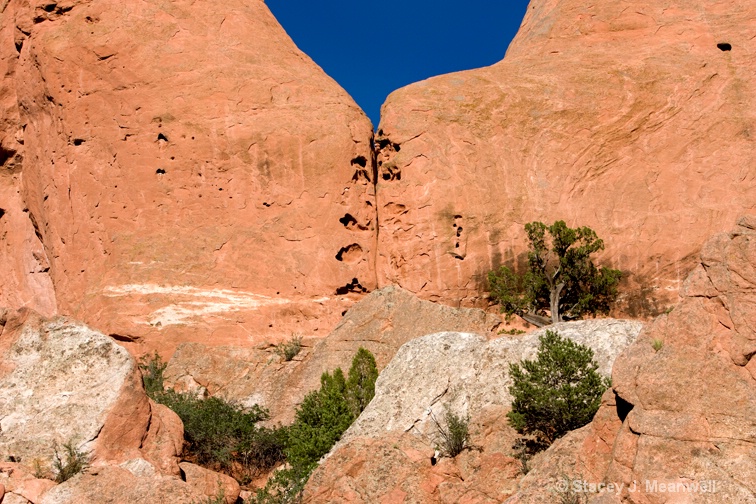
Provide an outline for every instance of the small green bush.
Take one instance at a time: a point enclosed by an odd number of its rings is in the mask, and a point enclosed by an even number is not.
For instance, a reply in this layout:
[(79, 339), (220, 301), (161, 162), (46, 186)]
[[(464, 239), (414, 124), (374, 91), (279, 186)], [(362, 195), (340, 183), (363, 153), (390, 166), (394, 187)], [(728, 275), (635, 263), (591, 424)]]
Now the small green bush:
[(332, 374), (324, 373), (321, 377), (321, 386), (319, 390), (308, 393), (296, 413), (296, 418), (289, 431), (289, 443), (287, 449), (287, 459), (293, 466), (314, 468), (322, 456), (326, 454), (372, 399), (374, 395), (375, 384), (378, 374), (374, 356), (364, 348), (360, 348), (353, 359), (347, 380), (340, 368), (336, 368)]
[(340, 368), (336, 368), (332, 375), (326, 372), (321, 377), (321, 386), (319, 390), (311, 392), (306, 396), (296, 413), (295, 421), (289, 430), (289, 442), (286, 453), (288, 461), (293, 465), (313, 469), (321, 457), (327, 453), (351, 424), (354, 419), (346, 394), (346, 381)]
[(660, 339), (654, 339), (652, 342), (652, 346), (655, 351), (656, 352), (660, 351), (663, 347), (663, 341)]
[(320, 390), (309, 392), (297, 410), (294, 423), (288, 428), (287, 446), (285, 452), (289, 468), (277, 471), (264, 488), (258, 490), (256, 494), (249, 502), (256, 504), (291, 504), (301, 502), (302, 492), (310, 474), (314, 470), (322, 456), (329, 452), (342, 435), (373, 398), (375, 391), (375, 384), (378, 374), (374, 356), (364, 348), (360, 348), (353, 359), (347, 379), (341, 369), (337, 368), (331, 373), (322, 374)]
[(434, 422), (436, 427), (437, 443), (436, 449), (440, 451), (443, 456), (453, 458), (469, 447), (470, 436), (469, 429), (469, 424), (470, 420), (469, 416), (463, 417), (447, 409), (444, 415), (444, 423), (439, 422), (431, 413), (431, 417)]
[(192, 395), (169, 390), (156, 396), (156, 400), (172, 409), (181, 419), (184, 425), (184, 434), (187, 444), (185, 448), (185, 457), (203, 466), (226, 473), (242, 481), (248, 481), (254, 476), (272, 468), (284, 460), (284, 449), (286, 442), (286, 429), (271, 429), (255, 425), (269, 418), (267, 410), (256, 405), (247, 410), (216, 397), (204, 399)]
[(63, 444), (63, 454), (62, 457), (57, 446), (54, 450), (53, 463), (54, 478), (57, 483), (62, 483), (68, 480), (74, 476), (84, 471), (89, 466), (89, 458), (87, 454), (76, 447), (73, 441), (69, 441)]
[(302, 346), (302, 339), (301, 335), (293, 335), (287, 342), (283, 342), (276, 346), (276, 353), (280, 355), (286, 362), (292, 361), (294, 357), (300, 353)]
[(555, 331), (546, 331), (545, 335), (541, 336), (536, 360), (510, 365), (510, 373), (513, 383), (509, 390), (513, 397), (512, 410), (507, 414), (511, 424), (521, 434), (534, 436), (546, 446), (566, 433), (589, 423), (599, 408), (601, 396), (611, 384), (597, 372), (598, 366), (593, 359), (593, 351), (589, 348), (562, 337)]
[(144, 355), (139, 361), (139, 368), (142, 372), (143, 385), (148, 396), (153, 399), (156, 394), (161, 394), (164, 390), (164, 372), (167, 367), (167, 363), (163, 362), (161, 357), (156, 350), (152, 356)]
[(364, 348), (360, 347), (351, 364), (346, 385), (347, 397), (352, 413), (355, 418), (364, 410), (373, 398), (375, 393), (375, 385), (378, 375), (377, 365), (373, 354)]

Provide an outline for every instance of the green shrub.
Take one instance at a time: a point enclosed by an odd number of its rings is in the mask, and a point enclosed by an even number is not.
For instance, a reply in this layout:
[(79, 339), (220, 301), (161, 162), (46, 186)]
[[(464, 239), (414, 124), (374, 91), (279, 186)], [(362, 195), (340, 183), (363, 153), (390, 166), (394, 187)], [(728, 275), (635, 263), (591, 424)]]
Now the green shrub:
[(164, 372), (168, 364), (163, 362), (161, 357), (156, 350), (152, 356), (144, 355), (139, 361), (139, 367), (142, 372), (143, 385), (148, 396), (154, 400), (155, 395), (164, 392)]
[(360, 348), (353, 359), (347, 381), (341, 368), (336, 368), (332, 374), (324, 373), (321, 377), (321, 386), (319, 390), (311, 392), (306, 396), (296, 413), (295, 422), (290, 426), (287, 451), (287, 459), (295, 467), (314, 468), (322, 456), (326, 454), (372, 399), (374, 395), (375, 385), (378, 373), (374, 357), (367, 349)]
[(290, 361), (301, 351), (302, 345), (302, 339), (301, 335), (293, 335), (287, 342), (283, 342), (276, 346), (276, 351), (286, 362)]
[(654, 339), (652, 342), (652, 346), (655, 351), (656, 352), (660, 351), (663, 347), (663, 341), (660, 339)]
[(302, 492), (311, 472), (315, 469), (320, 459), (329, 451), (355, 419), (362, 412), (374, 395), (375, 384), (378, 374), (374, 356), (364, 348), (360, 348), (353, 359), (347, 380), (339, 367), (331, 373), (322, 374), (320, 390), (309, 392), (296, 412), (295, 421), (288, 429), (286, 456), (290, 468), (277, 471), (264, 488), (258, 490), (256, 495), (248, 501), (254, 504), (291, 504), (301, 502)]
[(469, 424), (470, 420), (469, 416), (462, 417), (447, 409), (444, 415), (444, 424), (440, 423), (431, 413), (431, 417), (435, 424), (436, 428), (437, 445), (436, 449), (440, 451), (442, 455), (453, 458), (469, 447), (470, 436), (469, 429)]
[(229, 474), (242, 481), (274, 467), (284, 459), (284, 449), (286, 442), (286, 429), (271, 429), (255, 425), (269, 418), (268, 411), (256, 405), (247, 410), (216, 397), (204, 399), (192, 395), (169, 390), (156, 396), (156, 400), (172, 409), (181, 419), (184, 425), (184, 436), (186, 441), (185, 456), (200, 465)]
[(286, 453), (288, 461), (294, 466), (308, 468), (314, 468), (321, 457), (327, 453), (351, 424), (354, 419), (346, 394), (346, 381), (340, 368), (336, 368), (332, 375), (326, 372), (321, 377), (321, 385), (320, 390), (309, 392), (296, 412), (295, 421), (289, 430), (289, 441)]
[(61, 483), (84, 471), (89, 466), (89, 458), (87, 454), (76, 447), (73, 441), (69, 441), (63, 444), (63, 455), (60, 454), (57, 446), (54, 450), (53, 463), (53, 470), (55, 474), (54, 478), (56, 482)]
[(355, 418), (364, 410), (373, 398), (375, 393), (375, 383), (379, 374), (374, 356), (369, 351), (364, 348), (360, 347), (351, 364), (346, 385), (347, 393), (347, 397), (352, 413)]
[(593, 351), (589, 348), (562, 337), (555, 331), (546, 331), (545, 335), (541, 336), (536, 360), (510, 365), (510, 373), (513, 383), (509, 390), (513, 397), (512, 410), (507, 414), (511, 424), (521, 434), (534, 436), (547, 447), (559, 437), (590, 422), (598, 409), (602, 395), (610, 383), (597, 372), (598, 366), (593, 360)]
[(525, 230), (529, 240), (528, 269), (524, 275), (518, 275), (510, 268), (502, 265), (499, 270), (489, 272), (488, 276), (490, 295), (501, 307), (501, 311), (509, 315), (520, 315), (528, 321), (540, 326), (561, 321), (566, 318), (571, 319), (607, 312), (618, 295), (617, 287), (622, 275), (621, 271), (594, 265), (591, 255), (604, 249), (604, 243), (593, 230), (587, 227), (569, 228), (564, 221), (556, 221), (550, 226), (536, 221), (525, 224)]

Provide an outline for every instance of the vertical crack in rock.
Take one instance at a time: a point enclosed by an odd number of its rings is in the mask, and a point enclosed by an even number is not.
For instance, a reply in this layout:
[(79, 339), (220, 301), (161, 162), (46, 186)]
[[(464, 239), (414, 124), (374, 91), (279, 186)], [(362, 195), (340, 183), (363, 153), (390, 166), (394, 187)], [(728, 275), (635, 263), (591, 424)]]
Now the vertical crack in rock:
[(377, 185), (378, 180), (377, 159), (377, 152), (375, 146), (375, 133), (372, 134), (370, 140), (372, 181), (373, 185), (374, 215), (375, 223), (373, 236), (374, 240), (373, 245), (373, 272), (374, 282), (377, 289), (381, 288), (378, 262), (379, 258), (379, 236), (381, 225), (379, 210), (378, 188)]

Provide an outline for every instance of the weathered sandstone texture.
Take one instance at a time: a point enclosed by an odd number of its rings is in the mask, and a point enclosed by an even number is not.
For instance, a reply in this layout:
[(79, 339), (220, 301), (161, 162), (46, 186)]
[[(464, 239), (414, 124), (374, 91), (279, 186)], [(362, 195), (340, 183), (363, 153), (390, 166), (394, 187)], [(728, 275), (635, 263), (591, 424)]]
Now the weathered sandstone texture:
[(682, 280), (692, 268), (701, 245), (712, 233), (725, 231), (737, 216), (756, 205), (756, 145), (754, 138), (756, 87), (756, 38), (756, 4), (751, 1), (736, 4), (698, 0), (688, 2), (532, 0), (519, 32), (502, 61), (490, 67), (435, 77), (395, 91), (384, 104), (377, 139), (378, 283), (394, 282), (426, 299), (469, 304), (480, 303), (486, 272), (502, 263), (518, 264), (525, 249), (524, 222), (565, 220), (570, 225), (591, 226), (607, 243), (602, 261), (631, 273), (632, 294), (624, 298), (625, 313), (662, 312), (675, 298)]
[(63, 504), (80, 503), (103, 504), (162, 504), (171, 503), (184, 504), (207, 501), (207, 496), (180, 479), (169, 477), (136, 475), (126, 469), (110, 466), (96, 468), (73, 478), (55, 487), (43, 495), (40, 504)]
[[(488, 342), (478, 335), (455, 332), (431, 334), (404, 344), (378, 378), (375, 397), (311, 477), (305, 495), (305, 502), (377, 502), (383, 499), (408, 502), (499, 502), (515, 493), (521, 468), (520, 462), (512, 458), (512, 446), (518, 435), (508, 425), (505, 416), (512, 402), (507, 388), (512, 384), (507, 371), (510, 363), (535, 357), (539, 337), (545, 329), (517, 338), (502, 338)], [(602, 373), (608, 376), (616, 356), (636, 338), (642, 327), (642, 323), (607, 319), (564, 323), (551, 327), (562, 335), (593, 348)], [(432, 463), (437, 436), (434, 419), (442, 423), (447, 408), (459, 415), (470, 417), (474, 448), (451, 460), (443, 458), (436, 464)]]
[(424, 335), (444, 330), (471, 332), (493, 337), (496, 329), (501, 323), (501, 318), (478, 309), (458, 309), (421, 300), (405, 290), (392, 286), (373, 292), (351, 308), (332, 332), (324, 339), (303, 337), (302, 350), (292, 361), (286, 362), (275, 351), (275, 346), (263, 344), (250, 348), (224, 346), (210, 347), (197, 343), (187, 343), (180, 345), (168, 364), (165, 374), (166, 383), (169, 387), (217, 396), (248, 406), (258, 404), (270, 409), (272, 422), (289, 423), (293, 418), (295, 407), (308, 392), (319, 388), (321, 373), (340, 367), (346, 372), (359, 347), (365, 347), (375, 355), (379, 369), (383, 369), (404, 343)]
[(2, 261), (0, 303), (71, 315), (127, 342), (149, 337), (148, 349), (158, 347), (169, 354), (180, 341), (199, 341), (246, 345), (262, 334), (281, 338), (294, 326), (313, 331), (332, 327), (354, 294), (375, 288), (374, 252), (376, 222), (371, 167), (371, 123), (350, 97), (291, 41), (261, 0), (159, 2), (152, 0), (125, 3), (113, 0), (47, 2), (12, 0), (0, 3), (0, 70), (3, 76), (0, 91), (0, 233), (7, 232), (0, 255)]
[[(554, 486), (561, 474), (625, 485), (619, 496), (602, 496), (595, 502), (656, 503), (669, 502), (670, 493), (649, 490), (644, 482), (687, 485), (716, 481), (715, 491), (690, 491), (677, 494), (692, 503), (756, 503), (756, 332), (753, 321), (756, 316), (756, 216), (741, 218), (733, 232), (717, 235), (705, 244), (696, 267), (684, 283), (681, 300), (671, 313), (659, 317), (617, 359), (613, 372), (614, 393), (605, 394), (603, 405), (590, 425), (584, 428), (584, 439), (562, 457), (572, 463), (572, 472), (556, 471), (552, 462), (528, 475), (515, 502), (550, 502), (545, 490)], [(638, 492), (626, 491), (633, 482), (638, 482)]]
[[(3, 460), (12, 460), (30, 464), (35, 460), (50, 464), (55, 447), (71, 441), (81, 449), (92, 452), (95, 459), (132, 456), (137, 453), (150, 420), (150, 406), (138, 380), (139, 374), (134, 361), (127, 351), (107, 337), (83, 325), (60, 318), (45, 320), (32, 311), (22, 311), (8, 318), (0, 335), (0, 454)], [(122, 403), (130, 402), (128, 409)]]
[[(221, 482), (229, 502), (234, 502), (239, 494), (238, 484), (229, 477), (188, 464), (178, 465), (183, 446), (183, 424), (173, 411), (148, 399), (142, 386), (140, 373), (132, 356), (110, 338), (78, 322), (63, 317), (45, 318), (27, 308), (17, 312), (0, 309), (0, 485), (5, 493), (2, 503), (113, 502), (197, 502), (218, 493), (217, 481)], [(56, 451), (65, 458), (63, 446), (69, 443), (86, 455), (91, 467), (85, 473), (57, 486), (50, 478), (54, 477), (52, 463)]]

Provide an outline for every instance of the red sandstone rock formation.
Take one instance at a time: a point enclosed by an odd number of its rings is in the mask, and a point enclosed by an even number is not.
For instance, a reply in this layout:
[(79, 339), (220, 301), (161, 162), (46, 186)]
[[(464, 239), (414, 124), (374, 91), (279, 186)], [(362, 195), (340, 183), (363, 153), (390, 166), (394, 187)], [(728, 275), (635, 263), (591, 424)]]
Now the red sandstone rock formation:
[(5, 1), (0, 25), (2, 85), (0, 89), (0, 195), (4, 195), (0, 227), (13, 230), (1, 252), (14, 260), (4, 261), (2, 302), (14, 306), (33, 305), (49, 313), (57, 309), (128, 341), (146, 337), (169, 352), (180, 341), (246, 344), (267, 332), (279, 337), (295, 326), (312, 331), (332, 326), (350, 302), (344, 295), (375, 287), (374, 260), (375, 217), (370, 168), (372, 127), (350, 97), (291, 42), (262, 1), (161, 2), (147, 1), (125, 4), (113, 0), (49, 2)]
[[(622, 486), (622, 491), (596, 502), (657, 504), (679, 498), (679, 502), (710, 503), (756, 503), (756, 333), (752, 324), (756, 313), (756, 217), (739, 219), (738, 227), (731, 232), (717, 235), (706, 243), (697, 266), (684, 282), (681, 301), (670, 314), (657, 318), (617, 360), (612, 375), (614, 394), (606, 393), (602, 406), (591, 424), (565, 441), (571, 448), (545, 462), (524, 480), (520, 491), (513, 503), (549, 502), (549, 490), (563, 475)], [(693, 489), (672, 492), (660, 490), (659, 484), (669, 488)], [(569, 472), (558, 468), (570, 466)]]
[(353, 306), (334, 330), (324, 339), (305, 338), (299, 354), (292, 361), (286, 362), (271, 345), (246, 348), (223, 346), (210, 347), (197, 343), (187, 343), (179, 346), (165, 371), (166, 385), (176, 389), (205, 393), (248, 406), (258, 404), (270, 410), (272, 424), (280, 423), (287, 424), (293, 422), (295, 409), (309, 391), (319, 389), (321, 373), (340, 367), (347, 373), (354, 356), (360, 347), (365, 347), (375, 355), (379, 371), (384, 368), (403, 344), (415, 338), (443, 330), (471, 332), (492, 336), (501, 322), (499, 317), (477, 309), (458, 309), (423, 301), (406, 291), (395, 287), (388, 287), (372, 293)]
[(145, 342), (136, 352), (159, 348), (166, 355), (184, 341), (249, 347), (263, 340), (281, 340), (296, 331), (319, 336), (330, 330), (359, 294), (394, 282), (423, 298), (453, 305), (484, 305), (485, 274), (500, 263), (517, 262), (525, 249), (522, 224), (534, 219), (592, 226), (607, 243), (603, 260), (632, 274), (624, 300), (624, 312), (642, 314), (661, 310), (676, 293), (705, 237), (726, 227), (736, 214), (756, 205), (751, 103), (754, 99), (754, 10), (749, 3), (734, 6), (700, 1), (669, 7), (653, 2), (584, 4), (567, 0), (534, 0), (504, 61), (490, 67), (433, 78), (396, 91), (387, 101), (373, 157), (371, 124), (347, 94), (293, 44), (261, 0), (158, 3), (148, 0), (126, 6), (112, 0), (46, 2), (7, 0), (0, 16), (0, 181), (0, 304), (74, 316), (126, 342)]
[(526, 244), (522, 227), (527, 221), (564, 219), (568, 224), (591, 226), (606, 243), (605, 262), (632, 274), (633, 295), (625, 297), (626, 313), (660, 312), (672, 300), (707, 236), (725, 230), (737, 215), (756, 206), (756, 146), (753, 135), (756, 71), (753, 62), (756, 51), (756, 4), (752, 1), (734, 4), (698, 0), (668, 4), (647, 0), (635, 2), (579, 2), (568, 0), (532, 0), (520, 31), (503, 61), (489, 67), (432, 78), (395, 91), (384, 104), (376, 144), (379, 148), (377, 202), (380, 230), (378, 248), (379, 284), (394, 282), (424, 298), (444, 302), (462, 300), (464, 304), (480, 302), (486, 272), (502, 263), (518, 262)]

